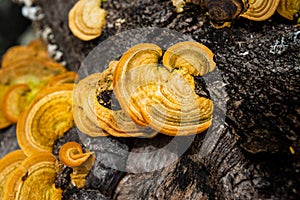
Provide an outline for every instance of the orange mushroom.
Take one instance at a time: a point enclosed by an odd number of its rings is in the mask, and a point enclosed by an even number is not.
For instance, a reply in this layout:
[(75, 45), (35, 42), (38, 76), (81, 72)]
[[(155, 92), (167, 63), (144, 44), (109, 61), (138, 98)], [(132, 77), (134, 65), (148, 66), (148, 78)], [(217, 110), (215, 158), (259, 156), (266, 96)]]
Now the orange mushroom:
[(114, 72), (113, 84), (115, 94), (124, 112), (131, 117), (133, 121), (142, 126), (148, 126), (167, 135), (189, 135), (204, 132), (211, 124), (212, 120), (213, 104), (211, 100), (197, 95), (194, 90), (194, 80), (193, 75), (203, 75), (211, 71), (216, 67), (213, 61), (213, 53), (205, 46), (195, 42), (183, 42), (176, 44), (168, 49), (163, 57), (163, 62), (164, 66), (159, 66), (158, 61), (162, 56), (162, 50), (156, 44), (139, 44), (131, 48), (123, 54)]
[[(101, 102), (101, 93), (104, 91), (112, 91), (112, 86), (113, 72), (117, 63), (118, 62), (114, 61), (110, 63), (109, 68), (102, 73), (94, 74), (85, 78), (78, 83), (75, 94), (75, 99), (79, 99), (75, 104), (79, 112), (74, 112), (74, 116), (76, 125), (81, 131), (91, 136), (102, 136), (108, 134), (118, 137), (154, 137), (158, 132), (148, 127), (143, 127), (139, 126), (135, 123), (126, 115), (122, 109), (114, 110), (104, 106)], [(92, 123), (95, 126), (88, 126)], [(81, 115), (83, 111), (86, 115)]]
[(22, 150), (16, 150), (12, 152), (11, 152), (3, 157), (0, 161), (0, 199), (3, 199), (4, 190), (4, 186), (10, 173), (11, 173), (20, 165), (23, 160), (27, 157)]
[(38, 153), (23, 160), (21, 164), (12, 172), (8, 175), (4, 188), (4, 192), (3, 199), (5, 200), (16, 199), (20, 200), (24, 199), (43, 199), (60, 200), (62, 197), (62, 189), (55, 188), (54, 184), (56, 175), (56, 158), (50, 153)]
[(105, 19), (107, 14), (105, 10), (100, 8), (101, 4), (101, 0), (79, 0), (70, 11), (69, 14), (69, 27), (73, 34), (80, 39), (86, 41), (93, 39), (100, 36), (102, 32), (102, 29), (106, 23)]
[(74, 125), (72, 111), (73, 84), (62, 84), (57, 86), (51, 87), (47, 87), (43, 89), (29, 106), (21, 115), (19, 118), (17, 126), (17, 136), (18, 142), (21, 148), (22, 148), (26, 155), (31, 155), (40, 152), (52, 152), (52, 147), (56, 139), (60, 137), (68, 130)]
[(85, 185), (86, 181), (86, 177), (88, 174), (95, 160), (95, 158), (94, 153), (88, 151), (84, 153), (80, 144), (76, 142), (66, 142), (61, 148), (59, 152), (59, 157), (62, 163), (69, 167), (73, 167), (73, 171), (71, 175), (71, 180), (74, 185), (79, 188), (83, 188)]

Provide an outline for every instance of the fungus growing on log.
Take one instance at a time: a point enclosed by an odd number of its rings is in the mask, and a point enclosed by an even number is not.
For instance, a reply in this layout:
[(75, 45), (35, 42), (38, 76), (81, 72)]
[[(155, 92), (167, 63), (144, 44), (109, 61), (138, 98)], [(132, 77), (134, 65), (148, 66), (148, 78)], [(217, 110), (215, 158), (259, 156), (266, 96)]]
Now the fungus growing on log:
[(101, 73), (97, 73), (90, 75), (85, 78), (81, 80), (75, 85), (74, 90), (73, 115), (75, 123), (79, 130), (86, 134), (91, 136), (94, 137), (103, 136), (107, 136), (108, 134), (100, 127), (98, 125), (97, 121), (93, 101), (94, 103), (94, 98), (95, 92), (97, 85), (99, 79), (98, 79)]
[(44, 88), (38, 95), (30, 105), (21, 115), (18, 121), (17, 128), (17, 136), (18, 142), (20, 146), (24, 151), (27, 155), (31, 155), (35, 153), (42, 152), (52, 152), (52, 147), (56, 139), (60, 137), (68, 130), (74, 125), (72, 111), (73, 84), (62, 84), (57, 86)]
[[(74, 117), (77, 127), (83, 132), (91, 136), (100, 136), (109, 134), (118, 137), (151, 137), (155, 136), (158, 132), (149, 128), (141, 127), (135, 123), (124, 113), (122, 109), (115, 110), (104, 106), (101, 102), (101, 92), (107, 92), (112, 91), (112, 84), (113, 72), (118, 61), (114, 61), (110, 63), (109, 68), (102, 73), (95, 75), (91, 75), (80, 81), (76, 87), (75, 98), (75, 103), (79, 112), (74, 112)], [(86, 114), (82, 115), (81, 110)], [(76, 103), (76, 98), (78, 100)]]
[[(293, 20), (298, 17), (299, 20), (300, 18), (300, 1), (298, 0), (281, 0), (277, 8), (277, 12), (282, 16), (290, 20)], [(296, 14), (298, 13), (298, 15), (296, 18)], [(297, 22), (300, 23), (300, 21)]]
[[(203, 75), (215, 68), (215, 64), (213, 60), (213, 53), (205, 46), (195, 42), (182, 42), (174, 45), (167, 50), (163, 57), (161, 48), (154, 44), (145, 43), (136, 45), (123, 54), (119, 61), (114, 73), (113, 85), (115, 94), (124, 112), (131, 117), (133, 121), (142, 126), (148, 126), (164, 134), (173, 136), (176, 135), (181, 136), (194, 134), (203, 132), (211, 125), (213, 108), (213, 104), (210, 99), (198, 96), (194, 90), (195, 88), (193, 75)], [(164, 67), (160, 66), (157, 61), (162, 57)]]
[(211, 22), (215, 28), (222, 28), (230, 25), (232, 21), (239, 17), (243, 17), (255, 21), (263, 21), (268, 19), (274, 14), (276, 10), (284, 17), (288, 19), (293, 20), (294, 15), (300, 10), (300, 4), (298, 0), (172, 0), (173, 4), (176, 8), (177, 12), (183, 12), (186, 3), (192, 3), (200, 6), (204, 9), (208, 11)]
[(102, 28), (103, 28), (106, 22), (105, 17), (106, 19), (106, 14), (107, 14), (105, 10), (100, 8), (101, 6), (101, 0), (79, 0), (70, 11), (69, 14), (69, 27), (73, 34), (80, 39), (86, 41), (91, 40), (95, 38), (100, 36), (102, 32)]
[(14, 171), (10, 173), (5, 184), (4, 188), (4, 192), (3, 199), (8, 200), (17, 199), (19, 200), (24, 199), (39, 199), (60, 200), (62, 197), (62, 190), (54, 187), (56, 186), (54, 185), (56, 174), (56, 158), (50, 153), (37, 153), (33, 155), (24, 159), (18, 167)]
[(42, 89), (53, 76), (60, 74), (67, 70), (60, 64), (53, 61), (45, 55), (45, 51), (40, 41), (35, 41), (29, 45), (31, 46), (20, 46), (12, 47), (4, 56), (1, 69), (0, 70), (0, 86), (1, 90), (0, 95), (0, 128), (4, 128), (13, 123), (17, 122), (19, 115), (30, 103), (41, 89)]
[(63, 164), (74, 169), (71, 175), (71, 180), (74, 185), (79, 188), (83, 188), (85, 185), (86, 181), (86, 177), (88, 174), (95, 160), (95, 158), (94, 153), (88, 151), (84, 153), (80, 144), (76, 142), (66, 142), (61, 148), (59, 152), (59, 158)]
[(246, 11), (239, 16), (252, 20), (257, 21), (262, 21), (266, 20), (272, 16), (275, 12), (280, 1), (281, 0), (248, 0), (248, 3), (246, 3)]
[(3, 157), (0, 161), (0, 199), (3, 199), (4, 190), (4, 186), (10, 173), (11, 173), (20, 165), (23, 160), (27, 157), (22, 150), (16, 150), (12, 152), (11, 152)]

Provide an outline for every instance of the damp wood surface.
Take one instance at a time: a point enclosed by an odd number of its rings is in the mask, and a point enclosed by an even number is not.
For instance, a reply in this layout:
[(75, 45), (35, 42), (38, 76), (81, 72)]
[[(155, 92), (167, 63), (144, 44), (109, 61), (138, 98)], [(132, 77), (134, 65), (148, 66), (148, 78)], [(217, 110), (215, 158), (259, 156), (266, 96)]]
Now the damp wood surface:
[[(175, 162), (162, 169), (153, 172), (136, 174), (121, 172), (107, 167), (96, 163), (87, 178), (87, 186), (82, 189), (74, 188), (67, 177), (72, 172), (67, 168), (63, 169), (57, 180), (56, 184), (64, 189), (63, 198), (68, 199), (300, 199), (300, 134), (299, 109), (300, 47), (300, 35), (295, 40), (293, 34), (300, 30), (291, 23), (275, 13), (270, 19), (262, 22), (255, 22), (244, 19), (238, 19), (233, 22), (231, 28), (215, 29), (210, 25), (208, 18), (197, 6), (190, 5), (184, 13), (176, 13), (171, 1), (151, 0), (118, 0), (103, 2), (101, 7), (107, 10), (107, 23), (100, 37), (88, 42), (82, 41), (73, 36), (68, 27), (68, 12), (77, 1), (73, 0), (37, 0), (36, 4), (41, 6), (45, 14), (45, 18), (41, 21), (35, 23), (36, 28), (40, 30), (50, 27), (53, 32), (55, 43), (64, 54), (68, 69), (77, 71), (81, 63), (91, 49), (110, 36), (123, 31), (143, 27), (165, 27), (192, 36), (195, 40), (209, 47), (215, 55), (214, 59), (221, 73), (227, 96), (225, 125), (212, 131), (220, 136), (209, 157), (204, 157), (199, 156), (201, 148), (205, 135), (197, 135), (189, 149)], [(154, 139), (114, 138), (109, 138), (114, 143), (134, 152), (149, 151), (159, 148), (170, 141), (171, 137), (159, 135)], [(102, 159), (110, 160), (116, 156), (120, 156), (124, 166), (128, 165), (143, 169), (147, 167), (128, 155), (121, 155), (116, 152), (107, 151), (105, 140), (93, 145), (102, 150)], [(18, 147), (14, 134), (14, 126), (1, 131), (0, 144), (0, 157)], [(80, 141), (74, 128), (57, 142), (53, 152), (57, 154), (59, 147), (69, 141)], [(282, 53), (275, 49), (275, 54), (271, 53), (272, 49), (277, 42), (281, 42), (284, 37), (284, 44)], [(214, 119), (217, 124), (223, 120)], [(115, 21), (122, 21), (121, 25)]]

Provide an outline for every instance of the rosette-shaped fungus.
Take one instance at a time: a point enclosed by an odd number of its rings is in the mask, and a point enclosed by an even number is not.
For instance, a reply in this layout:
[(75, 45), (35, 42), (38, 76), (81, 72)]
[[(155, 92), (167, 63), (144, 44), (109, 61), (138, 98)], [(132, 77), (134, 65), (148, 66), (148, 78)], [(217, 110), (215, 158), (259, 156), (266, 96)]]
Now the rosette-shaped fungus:
[[(300, 20), (300, 1), (298, 0), (281, 0), (277, 8), (277, 12), (282, 16), (290, 20), (294, 20), (295, 15), (299, 12), (298, 17)], [(300, 21), (297, 22), (300, 23)]]
[(80, 144), (76, 142), (66, 142), (61, 148), (59, 152), (59, 158), (63, 164), (74, 169), (71, 175), (71, 180), (74, 185), (79, 188), (83, 188), (85, 185), (86, 181), (86, 177), (88, 174), (95, 160), (95, 158), (94, 153), (88, 151), (84, 153)]
[[(204, 131), (211, 125), (213, 108), (213, 104), (210, 99), (198, 96), (194, 90), (195, 88), (193, 76), (203, 75), (211, 71), (215, 68), (215, 64), (213, 60), (213, 53), (206, 47), (196, 42), (189, 41), (175, 44), (167, 50), (163, 57), (161, 48), (154, 44), (145, 43), (136, 45), (125, 52), (119, 61), (114, 72), (113, 80), (114, 92), (122, 108), (127, 115), (131, 117), (133, 121), (142, 126), (148, 126), (162, 133), (169, 135), (189, 135), (199, 133)], [(164, 66), (160, 66), (158, 62), (161, 58)]]
[(4, 194), (3, 199), (8, 200), (19, 199), (17, 200), (25, 199), (23, 200), (32, 199), (36, 199), (59, 200), (62, 198), (62, 190), (54, 187), (56, 186), (54, 185), (56, 174), (56, 158), (50, 153), (38, 153), (23, 160), (19, 166), (12, 172), (8, 175), (4, 188)]
[(0, 199), (3, 199), (4, 190), (4, 186), (8, 177), (10, 173), (12, 173), (14, 169), (16, 169), (27, 156), (26, 156), (22, 150), (16, 150), (12, 152), (11, 152), (5, 156), (0, 160)]
[(101, 35), (102, 31), (102, 29), (104, 26), (106, 22), (105, 17), (106, 19), (107, 12), (103, 9), (100, 8), (101, 4), (101, 0), (79, 0), (70, 11), (69, 14), (69, 27), (73, 34), (80, 39), (83, 40), (87, 41), (95, 38)]
[(60, 137), (69, 129), (74, 125), (73, 119), (72, 108), (73, 88), (73, 84), (62, 84), (57, 86), (44, 88), (38, 95), (25, 111), (20, 115), (17, 126), (17, 136), (18, 142), (20, 146), (27, 155), (31, 155), (35, 153), (42, 152), (51, 152), (54, 141)]
[(146, 127), (141, 127), (132, 121), (131, 118), (126, 115), (122, 109), (118, 109), (114, 110), (105, 106), (103, 100), (101, 96), (102, 92), (111, 93), (113, 88), (112, 85), (113, 74), (117, 61), (110, 62), (109, 68), (102, 73), (95, 74), (91, 75), (80, 81), (76, 87), (75, 94), (75, 101), (74, 105), (79, 112), (74, 112), (74, 117), (77, 127), (83, 132), (91, 136), (101, 136), (109, 134), (118, 137), (140, 137), (151, 137), (155, 136), (158, 132)]

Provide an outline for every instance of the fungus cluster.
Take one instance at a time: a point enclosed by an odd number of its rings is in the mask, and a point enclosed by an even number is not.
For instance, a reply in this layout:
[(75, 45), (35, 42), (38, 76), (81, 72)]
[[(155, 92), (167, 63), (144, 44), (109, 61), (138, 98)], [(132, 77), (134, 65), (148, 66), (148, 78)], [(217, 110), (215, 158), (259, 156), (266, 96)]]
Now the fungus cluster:
[[(0, 121), (0, 128), (3, 128), (13, 123), (17, 123), (16, 131), (18, 143), (21, 149), (12, 152), (3, 157), (0, 161), (0, 199), (62, 199), (62, 190), (55, 187), (54, 183), (58, 170), (59, 162), (52, 153), (52, 147), (55, 141), (74, 125), (72, 109), (73, 103), (73, 90), (74, 84), (77, 74), (66, 70), (65, 68), (48, 57), (45, 47), (41, 40), (36, 40), (25, 46), (19, 46), (13, 47), (7, 51), (2, 60), (2, 67), (0, 71), (1, 104)], [(85, 183), (84, 180), (94, 162), (92, 153), (87, 153), (93, 158), (89, 158), (84, 162), (80, 162), (72, 175), (76, 186), (83, 187)], [(77, 154), (62, 151), (59, 157), (64, 158), (69, 156), (74, 159), (78, 158)], [(78, 148), (72, 143), (70, 148)]]
[[(134, 46), (122, 55), (119, 61), (114, 61), (110, 63), (109, 68), (102, 73), (92, 75), (87, 77), (79, 82), (76, 89), (74, 102), (75, 108), (81, 112), (75, 112), (75, 121), (78, 128), (83, 132), (92, 136), (99, 136), (107, 134), (119, 137), (136, 137), (140, 136), (147, 137), (153, 137), (159, 132), (167, 135), (176, 136), (174, 135), (182, 136), (200, 133), (206, 130), (211, 124), (212, 120), (213, 104), (211, 100), (207, 98), (198, 96), (195, 92), (194, 76), (202, 76), (215, 69), (215, 64), (213, 60), (213, 53), (205, 46), (196, 42), (187, 41), (175, 44), (168, 49), (164, 54), (161, 48), (155, 44), (145, 43)], [(107, 102), (106, 94), (113, 94), (116, 96), (116, 100), (120, 107), (116, 109), (112, 108), (113, 101)], [(85, 118), (76, 117), (80, 113), (84, 113)], [(84, 95), (79, 91), (86, 87), (86, 91)], [(162, 65), (158, 62), (162, 59)]]
[(186, 3), (192, 3), (200, 6), (204, 9), (207, 10), (211, 21), (214, 27), (218, 28), (222, 28), (230, 25), (231, 21), (232, 21), (240, 16), (251, 20), (258, 21), (263, 21), (268, 19), (274, 14), (276, 10), (282, 16), (290, 20), (295, 20), (300, 19), (297, 15), (300, 11), (300, 0), (172, 0), (173, 4), (176, 8), (177, 12), (183, 12)]
[(107, 13), (105, 10), (100, 8), (101, 6), (101, 0), (79, 0), (73, 7), (70, 11), (69, 14), (69, 27), (73, 34), (80, 39), (86, 41), (91, 40), (100, 36), (102, 32), (102, 29), (106, 23), (106, 20), (105, 20)]
[(0, 128), (5, 128), (11, 124), (16, 123), (21, 113), (31, 102), (41, 89), (45, 87), (49, 81), (56, 76), (64, 73), (66, 70), (63, 66), (55, 62), (47, 56), (46, 47), (40, 40), (35, 40), (26, 46), (16, 46), (9, 49), (2, 59), (2, 67), (0, 70), (0, 104), (1, 108), (0, 113)]

